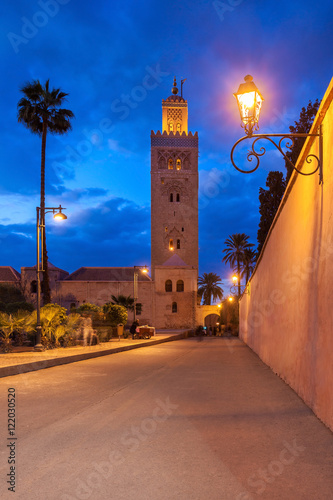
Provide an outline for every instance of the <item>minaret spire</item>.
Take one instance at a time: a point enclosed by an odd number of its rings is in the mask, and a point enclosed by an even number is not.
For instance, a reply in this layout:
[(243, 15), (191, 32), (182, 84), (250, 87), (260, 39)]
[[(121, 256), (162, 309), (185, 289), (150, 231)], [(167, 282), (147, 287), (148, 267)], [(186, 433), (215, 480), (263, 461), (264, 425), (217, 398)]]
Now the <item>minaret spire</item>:
[(176, 95), (178, 94), (178, 90), (176, 81), (176, 77), (174, 77), (174, 81), (172, 91), (173, 94)]

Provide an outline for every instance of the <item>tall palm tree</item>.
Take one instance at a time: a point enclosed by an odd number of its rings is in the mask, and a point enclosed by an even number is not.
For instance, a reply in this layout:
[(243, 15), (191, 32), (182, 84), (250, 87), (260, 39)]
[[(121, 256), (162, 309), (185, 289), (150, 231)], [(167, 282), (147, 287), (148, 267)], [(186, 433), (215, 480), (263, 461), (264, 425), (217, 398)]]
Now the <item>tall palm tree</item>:
[(247, 248), (244, 252), (244, 259), (242, 263), (241, 278), (245, 277), (245, 279), (246, 283), (247, 283), (255, 267), (257, 255), (256, 251), (251, 248)]
[(222, 262), (229, 263), (232, 268), (237, 272), (238, 284), (238, 295), (240, 298), (241, 292), (240, 280), (241, 274), (241, 267), (244, 261), (245, 257), (245, 250), (246, 250), (254, 246), (254, 245), (248, 242), (249, 236), (243, 233), (237, 233), (228, 237), (225, 241), (226, 248), (223, 249), (224, 257), (222, 258)]
[[(74, 117), (73, 112), (67, 109), (60, 108), (66, 99), (67, 94), (58, 89), (50, 89), (49, 84), (49, 80), (47, 80), (44, 86), (37, 80), (34, 81), (27, 83), (20, 89), (24, 95), (18, 103), (18, 121), (23, 123), (32, 133), (38, 134), (42, 138), (41, 151), (41, 187), (40, 192), (41, 226), (45, 227), (45, 158), (47, 133), (56, 134), (63, 134), (72, 129), (70, 119)], [(43, 267), (44, 271), (43, 278), (43, 294), (44, 304), (50, 302), (50, 292), (47, 257), (45, 230), (42, 231), (43, 237)]]
[(222, 282), (220, 276), (214, 273), (203, 273), (203, 275), (198, 278), (198, 284), (199, 286), (198, 291), (198, 295), (203, 298), (203, 303), (206, 305), (211, 305), (211, 299), (215, 300), (218, 299), (222, 300), (223, 296), (223, 290), (220, 285)]

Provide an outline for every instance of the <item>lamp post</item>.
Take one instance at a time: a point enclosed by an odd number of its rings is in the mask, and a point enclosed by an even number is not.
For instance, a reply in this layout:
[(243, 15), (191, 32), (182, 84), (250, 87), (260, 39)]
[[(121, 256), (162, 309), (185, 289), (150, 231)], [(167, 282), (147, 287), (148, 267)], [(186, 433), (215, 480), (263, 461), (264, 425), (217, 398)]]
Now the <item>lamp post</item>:
[(43, 264), (43, 249), (41, 250), (43, 243), (43, 239), (45, 228), (45, 213), (54, 213), (54, 220), (63, 220), (68, 219), (66, 215), (61, 212), (66, 208), (62, 208), (60, 204), (59, 207), (36, 207), (37, 221), (36, 219), (37, 243), (37, 315), (36, 338), (36, 344), (34, 347), (34, 351), (42, 351), (43, 347), (41, 343), (41, 329), (42, 331), (40, 315), (41, 301), (41, 275), (44, 271)]
[(136, 307), (138, 296), (138, 273), (140, 269), (144, 274), (148, 273), (148, 267), (146, 266), (134, 266), (134, 277), (133, 284), (134, 304), (134, 321), (136, 321)]
[[(259, 167), (260, 161), (260, 157), (264, 155), (266, 151), (264, 147), (260, 147), (258, 151), (255, 148), (258, 141), (262, 139), (267, 140), (276, 147), (283, 157), (291, 166), (295, 170), (302, 175), (312, 175), (319, 171), (319, 184), (323, 182), (322, 150), (323, 146), (322, 129), (320, 125), (316, 133), (301, 133), (253, 134), (253, 132), (259, 129), (259, 118), (262, 105), (264, 99), (255, 84), (251, 75), (247, 75), (244, 79), (245, 83), (240, 84), (238, 91), (234, 95), (237, 101), (241, 119), (241, 125), (245, 130), (246, 135), (237, 141), (232, 148), (231, 153), (231, 161), (233, 165), (239, 172), (246, 173), (252, 173)], [(304, 172), (298, 169), (286, 155), (282, 149), (283, 140), (287, 141), (283, 144), (287, 149), (291, 150), (294, 144), (294, 139), (302, 137), (319, 137), (319, 149), (318, 156), (314, 154), (307, 155), (305, 159), (306, 163), (310, 164), (315, 161), (315, 169), (310, 172)], [(236, 147), (246, 139), (253, 139), (250, 150), (247, 154), (247, 161), (252, 162), (255, 158), (255, 167), (249, 170), (241, 170), (235, 163), (233, 158)], [(280, 138), (276, 143), (275, 138)]]

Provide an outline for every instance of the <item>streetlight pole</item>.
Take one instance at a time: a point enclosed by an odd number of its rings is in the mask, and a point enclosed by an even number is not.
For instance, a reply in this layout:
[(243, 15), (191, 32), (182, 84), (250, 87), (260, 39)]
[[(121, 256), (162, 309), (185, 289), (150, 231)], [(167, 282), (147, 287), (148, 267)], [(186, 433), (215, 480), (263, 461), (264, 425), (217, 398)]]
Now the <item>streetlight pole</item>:
[(59, 205), (59, 207), (36, 207), (36, 228), (37, 250), (37, 314), (36, 337), (36, 343), (34, 347), (34, 351), (42, 351), (44, 348), (41, 342), (41, 332), (42, 330), (40, 314), (41, 304), (41, 275), (44, 271), (43, 266), (43, 246), (45, 227), (45, 213), (54, 213), (54, 220), (63, 220), (68, 219), (66, 215), (61, 212), (65, 209)]
[(133, 289), (134, 297), (134, 323), (136, 320), (136, 312), (137, 294), (137, 289), (138, 275), (137, 266), (134, 266), (134, 279), (133, 283), (134, 291)]
[(149, 271), (148, 270), (147, 266), (134, 266), (134, 274), (133, 285), (134, 305), (134, 323), (136, 320), (136, 308), (138, 296), (138, 272), (140, 269), (143, 273), (147, 273)]
[(41, 343), (41, 329), (40, 312), (41, 294), (40, 273), (42, 272), (42, 268), (40, 260), (41, 234), (41, 228), (44, 226), (41, 223), (41, 208), (36, 206), (37, 218), (37, 222), (36, 226), (37, 234), (37, 315), (36, 338), (36, 343), (34, 349), (36, 351), (40, 351), (44, 349)]

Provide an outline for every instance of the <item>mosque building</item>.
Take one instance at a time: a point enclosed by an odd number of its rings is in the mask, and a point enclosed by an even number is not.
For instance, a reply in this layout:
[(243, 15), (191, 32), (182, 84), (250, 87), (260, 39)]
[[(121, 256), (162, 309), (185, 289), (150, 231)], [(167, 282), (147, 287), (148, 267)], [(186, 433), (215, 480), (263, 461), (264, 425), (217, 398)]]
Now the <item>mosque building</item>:
[[(86, 303), (102, 305), (111, 300), (112, 295), (136, 296), (139, 306), (137, 314), (140, 323), (152, 325), (158, 328), (194, 328), (203, 321), (203, 309), (198, 306), (197, 291), (198, 269), (198, 133), (188, 132), (188, 102), (179, 93), (175, 77), (171, 95), (162, 102), (162, 131), (151, 132), (151, 261), (150, 276), (141, 272), (140, 266), (132, 267), (82, 267), (70, 274), (49, 264), (49, 270), (52, 301), (70, 309)], [(29, 302), (36, 303), (36, 267), (21, 267), (21, 285)], [(130, 312), (129, 321), (133, 320)]]

